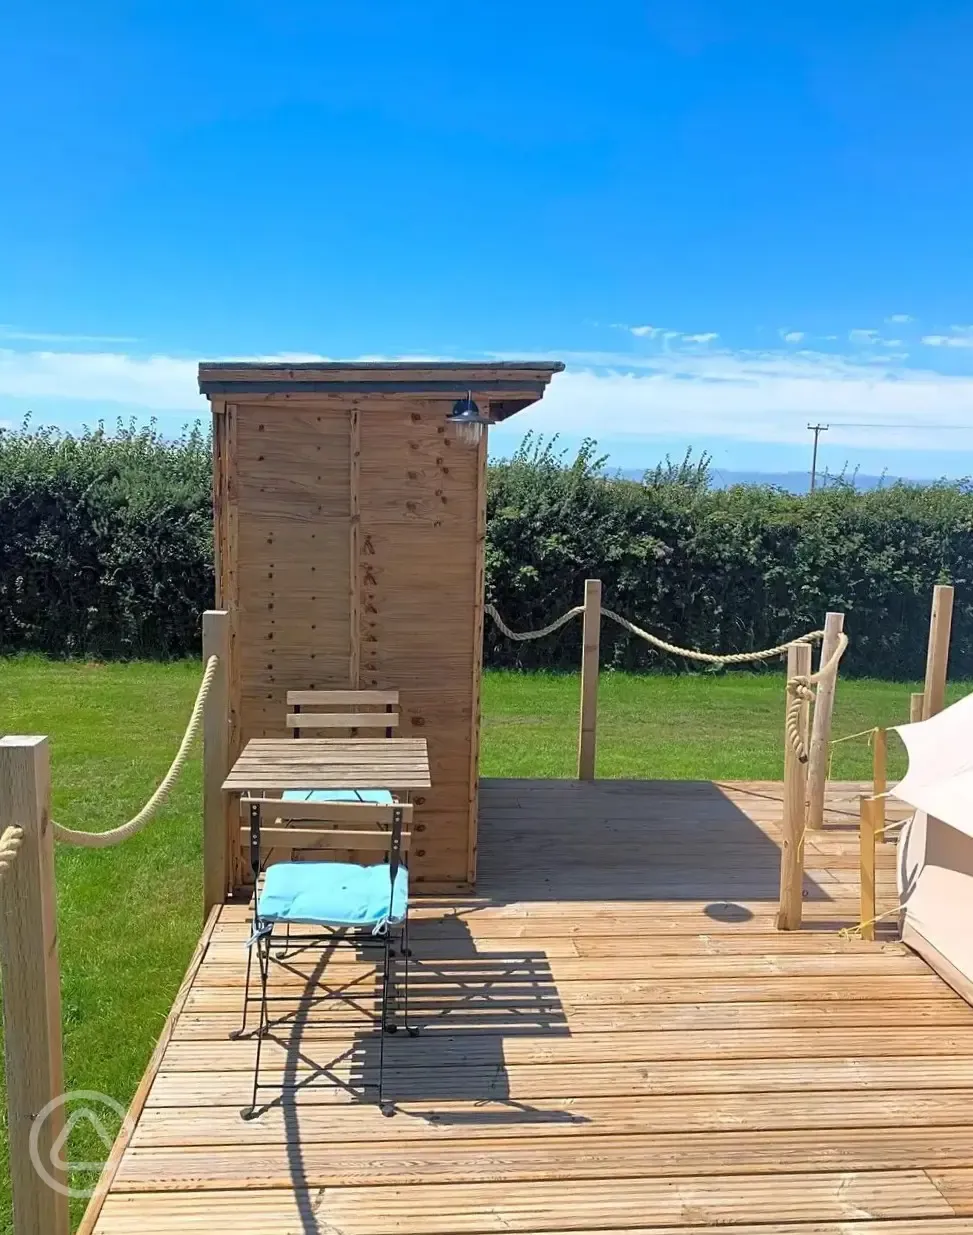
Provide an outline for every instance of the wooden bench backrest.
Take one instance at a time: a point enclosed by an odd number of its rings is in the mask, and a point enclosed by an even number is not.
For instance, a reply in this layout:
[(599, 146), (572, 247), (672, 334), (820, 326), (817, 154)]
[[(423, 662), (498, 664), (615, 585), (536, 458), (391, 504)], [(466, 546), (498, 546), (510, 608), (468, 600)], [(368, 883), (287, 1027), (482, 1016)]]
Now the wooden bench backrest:
[(365, 731), (370, 736), (376, 736), (379, 730), (385, 730), (385, 736), (392, 737), (399, 724), (398, 704), (399, 698), (398, 691), (336, 690), (296, 690), (287, 692), (287, 708), (286, 725), (295, 737), (325, 735), (330, 731)]

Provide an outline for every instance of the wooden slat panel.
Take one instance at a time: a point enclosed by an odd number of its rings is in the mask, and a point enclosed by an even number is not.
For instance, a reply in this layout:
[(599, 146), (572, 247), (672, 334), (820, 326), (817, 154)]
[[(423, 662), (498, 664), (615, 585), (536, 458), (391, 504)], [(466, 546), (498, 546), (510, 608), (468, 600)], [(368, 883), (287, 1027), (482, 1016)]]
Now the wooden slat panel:
[[(759, 933), (702, 935), (698, 934), (633, 934), (629, 932), (610, 937), (539, 935), (531, 938), (530, 945), (550, 957), (602, 957), (796, 955), (813, 955), (817, 956), (859, 954), (876, 955), (875, 945), (859, 938), (819, 932), (763, 934)], [(413, 930), (412, 945), (418, 956), (428, 959), (451, 959), (469, 956), (472, 942), (480, 953), (503, 952), (509, 945), (509, 938), (493, 936), (488, 927), (481, 933), (473, 920), (467, 927), (447, 920), (441, 921), (425, 920)], [(222, 922), (215, 933), (210, 955), (249, 939), (250, 925), (242, 920)], [(889, 941), (881, 944), (877, 954), (906, 955), (909, 951), (901, 942)]]
[[(268, 827), (260, 829), (261, 850), (268, 850), (278, 847), (298, 850), (311, 849), (326, 851), (341, 849), (388, 852), (391, 844), (391, 833), (384, 831), (371, 831), (363, 829), (335, 829), (321, 828), (313, 829)], [(412, 834), (404, 829), (401, 834), (402, 849), (408, 849)], [(241, 841), (249, 841), (249, 829), (244, 826), (241, 830)]]
[(532, 1140), (540, 1136), (587, 1140), (596, 1135), (733, 1131), (745, 1128), (759, 1131), (800, 1130), (969, 1126), (973, 1090), (875, 1090), (808, 1092), (796, 1102), (792, 1092), (708, 1095), (704, 1102), (696, 1095), (633, 1095), (623, 1103), (616, 1098), (541, 1098), (532, 1103), (533, 1119), (511, 1119), (509, 1102), (477, 1103), (458, 1099), (437, 1104), (401, 1102), (398, 1110), (404, 1117), (391, 1128), (375, 1106), (304, 1106), (285, 1112), (272, 1107), (257, 1121), (242, 1121), (233, 1107), (158, 1107), (144, 1112), (132, 1142), (141, 1147), (192, 1145), (276, 1145), (286, 1140), (288, 1127), (296, 1129), (301, 1145), (366, 1142), (399, 1145), (420, 1141)]
[[(443, 1032), (386, 1043), (387, 1058), (397, 1070), (415, 1067), (485, 1065), (502, 1058), (504, 1065), (581, 1064), (592, 1062), (633, 1062), (742, 1059), (797, 1060), (809, 1057), (806, 1036), (799, 1030), (702, 1030), (654, 1031), (620, 1030), (583, 1033), (506, 1035), (487, 1032), (468, 1034)], [(915, 1044), (915, 1031), (910, 1026), (899, 1026), (891, 1029), (837, 1028), (815, 1030), (814, 1058), (907, 1058)], [(218, 1066), (217, 1053), (223, 1050), (222, 1065), (227, 1070), (250, 1070), (256, 1045), (251, 1041), (227, 1043), (223, 1040), (178, 1039), (167, 1051), (164, 1067), (171, 1071), (204, 1071)], [(342, 1047), (342, 1039), (315, 1037), (314, 1030), (303, 1027), (299, 1038), (306, 1066), (325, 1066)], [(945, 1030), (926, 1046), (938, 1056), (973, 1056), (973, 1027)], [(283, 1066), (294, 1044), (288, 1031), (265, 1044), (267, 1060)], [(360, 1048), (360, 1037), (350, 1028), (343, 1039), (351, 1049)], [(341, 982), (354, 984), (354, 978), (342, 971)]]
[[(632, 1002), (639, 1002), (644, 986), (673, 981), (699, 981), (698, 1002), (706, 1002), (706, 984), (751, 979), (753, 986), (772, 999), (776, 983), (792, 979), (815, 978), (831, 982), (853, 977), (892, 983), (915, 976), (926, 987), (936, 989), (927, 965), (916, 954), (882, 955), (855, 954), (815, 956), (623, 957), (618, 959), (552, 958), (531, 948), (488, 955), (474, 954), (458, 959), (417, 959), (411, 970), (416, 991), (440, 988), (455, 990), (458, 1001), (475, 992), (500, 1000), (506, 995), (540, 993), (544, 987), (554, 987), (566, 998), (573, 998), (575, 988), (593, 992), (595, 1002), (599, 985), (610, 984), (614, 990), (631, 988)], [(303, 981), (306, 975), (315, 975), (318, 957), (299, 957), (278, 972), (271, 969), (270, 980), (284, 984)], [(223, 961), (213, 956), (200, 974), (225, 975), (228, 983), (239, 968), (234, 959)], [(349, 832), (350, 835), (372, 836), (376, 841), (388, 843), (388, 832)], [(315, 832), (329, 840), (340, 833)], [(297, 829), (274, 829), (282, 835)]]
[[(724, 1176), (699, 1176), (676, 1187), (667, 1179), (626, 1180), (606, 1189), (604, 1180), (575, 1180), (567, 1190), (562, 1180), (509, 1183), (336, 1188), (323, 1198), (307, 1192), (304, 1211), (311, 1214), (325, 1199), (328, 1227), (350, 1235), (399, 1235), (405, 1231), (444, 1235), (473, 1235), (480, 1232), (554, 1232), (630, 1227), (634, 1219), (644, 1227), (672, 1224), (678, 1226), (762, 1221), (840, 1221), (863, 1218), (951, 1217), (953, 1210), (923, 1170), (824, 1173), (814, 1174), (741, 1175), (729, 1187)], [(301, 1206), (297, 1194), (284, 1191), (245, 1190), (216, 1193), (205, 1205), (215, 1228), (247, 1230), (248, 1235), (300, 1230)], [(100, 1230), (106, 1235), (137, 1229), (147, 1235), (168, 1230), (214, 1229), (200, 1224), (197, 1194), (120, 1194), (109, 1198)]]
[(351, 647), (350, 606), (346, 587), (333, 587), (333, 580), (350, 578), (350, 423), (348, 410), (335, 409), (326, 417), (311, 408), (289, 410), (287, 416), (268, 414), (268, 408), (245, 403), (238, 405), (235, 451), (228, 480), (237, 512), (238, 531), (233, 552), (239, 613), (237, 642), (240, 703), (240, 736), (244, 741), (256, 735), (282, 733), (286, 690), (330, 685), (347, 686)]
[(255, 802), (260, 805), (262, 817), (283, 820), (311, 821), (315, 820), (336, 825), (392, 826), (394, 812), (399, 811), (404, 824), (412, 821), (413, 807), (411, 803), (398, 803), (391, 805), (363, 802), (312, 802), (290, 801), (274, 798), (259, 798), (245, 797), (240, 799), (240, 813), (243, 818), (248, 818), (251, 807)]
[[(372, 1185), (409, 1187), (417, 1182), (450, 1184), (555, 1180), (622, 1180), (725, 1175), (727, 1192), (734, 1188), (734, 1176), (764, 1172), (872, 1171), (909, 1169), (938, 1170), (961, 1167), (973, 1158), (973, 1126), (942, 1128), (900, 1128), (830, 1129), (828, 1137), (809, 1142), (805, 1132), (728, 1132), (610, 1135), (571, 1141), (539, 1135), (528, 1144), (495, 1139), (424, 1147), (383, 1143), (367, 1146), (302, 1146), (301, 1179), (309, 1186), (327, 1187), (354, 1186), (367, 1177)], [(201, 1186), (211, 1190), (242, 1187), (287, 1188), (292, 1184), (293, 1164), (287, 1144), (249, 1149), (222, 1147), (136, 1149), (127, 1155), (118, 1179), (119, 1190), (153, 1192), (165, 1188)], [(971, 1171), (954, 1190), (964, 1208), (973, 1211), (973, 1175)]]
[(396, 690), (330, 690), (312, 691), (296, 690), (286, 692), (286, 706), (342, 706), (353, 705), (357, 707), (380, 706), (398, 706), (400, 693)]
[[(813, 1033), (822, 1028), (859, 1028), (877, 1023), (914, 1027), (935, 1041), (948, 1027), (969, 1025), (973, 1020), (973, 1012), (963, 1001), (938, 998), (929, 1000), (884, 1000), (849, 1002), (770, 1001), (758, 1003), (724, 1003), (588, 1006), (568, 1008), (566, 1017), (572, 1036), (597, 1032), (632, 1032), (649, 1024), (664, 1032), (742, 1029), (795, 1029)], [(181, 1021), (186, 1035), (224, 1040), (239, 1023), (240, 992), (226, 991), (220, 994), (197, 992), (193, 1006)], [(487, 1014), (475, 1008), (424, 1021), (423, 1037), (434, 1033), (455, 1034), (471, 1029), (475, 1034), (492, 1033), (515, 1038), (524, 1028), (523, 1017), (515, 1006), (506, 1010), (502, 1006)], [(326, 1036), (346, 1038), (349, 1032), (359, 1032), (362, 1026), (356, 1024), (350, 1031), (347, 1017), (331, 1016), (323, 1006), (304, 1031), (313, 1038)], [(215, 998), (221, 1006), (206, 1012), (204, 1005)]]
[(958, 1215), (973, 1215), (973, 1169), (969, 1158), (965, 1166), (951, 1169), (937, 1168), (931, 1170), (930, 1175), (932, 1181)]
[(399, 714), (395, 712), (381, 713), (287, 713), (286, 724), (288, 728), (310, 729), (397, 728), (399, 724)]
[[(457, 1016), (518, 1013), (534, 1008), (540, 1012), (556, 999), (558, 1008), (609, 1007), (679, 1003), (694, 1005), (703, 1002), (793, 1001), (899, 999), (935, 998), (942, 984), (933, 973), (912, 976), (824, 978), (820, 977), (782, 978), (771, 983), (752, 979), (707, 980), (683, 979), (618, 982), (574, 982), (544, 991), (546, 1002), (523, 984), (494, 982), (463, 992), (455, 981), (416, 982), (410, 996), (420, 1023), (428, 1016)], [(222, 1011), (233, 991), (221, 982), (212, 990), (211, 1010)], [(209, 977), (202, 975), (194, 993), (199, 996), (206, 991)], [(233, 981), (242, 987), (244, 978), (241, 972)], [(277, 976), (271, 974), (271, 985), (278, 986)]]
[(297, 739), (255, 739), (248, 743), (222, 785), (228, 792), (246, 792), (253, 789), (289, 789), (378, 788), (398, 789), (429, 788), (429, 768), (425, 741), (421, 739), (383, 738), (349, 738)]
[[(503, 1100), (516, 1093), (518, 1102), (569, 1094), (582, 1098), (673, 1093), (705, 1095), (721, 1093), (752, 1093), (901, 1088), (927, 1089), (966, 1088), (973, 1086), (973, 1059), (963, 1056), (954, 1061), (942, 1058), (868, 1059), (748, 1060), (744, 1066), (737, 1061), (601, 1063), (555, 1065), (465, 1066), (403, 1069), (395, 1078), (394, 1097), (402, 1101)], [(149, 1096), (150, 1106), (219, 1105), (245, 1106), (253, 1079), (250, 1071), (181, 1072), (162, 1069)], [(317, 1082), (298, 1089), (292, 1099), (298, 1103), (330, 1104), (360, 1101), (361, 1081), (376, 1081), (377, 1042), (368, 1060), (331, 1064)], [(285, 1074), (305, 1075), (302, 1070), (267, 1067), (267, 1077), (281, 1083)], [(275, 1016), (283, 1009), (275, 1003)]]
[(442, 403), (416, 401), (383, 418), (383, 434), (362, 434), (361, 477), (362, 626), (361, 686), (394, 684), (401, 690), (401, 733), (428, 737), (432, 784), (421, 803), (425, 843), (416, 848), (411, 870), (418, 884), (429, 878), (462, 881), (468, 879), (471, 838), (471, 761), (475, 728), (474, 675), (479, 655), (477, 613), (482, 597), (478, 516), (482, 501), (481, 452), (460, 445), (444, 429)]

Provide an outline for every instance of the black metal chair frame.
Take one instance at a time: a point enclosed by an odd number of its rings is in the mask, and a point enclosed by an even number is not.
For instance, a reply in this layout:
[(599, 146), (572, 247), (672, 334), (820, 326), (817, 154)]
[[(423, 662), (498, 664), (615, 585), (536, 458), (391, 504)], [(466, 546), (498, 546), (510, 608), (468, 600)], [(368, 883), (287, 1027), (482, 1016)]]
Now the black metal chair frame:
[[(281, 1096), (305, 1088), (307, 1083), (288, 1085), (260, 1082), (261, 1045), (271, 1030), (270, 1004), (277, 1000), (290, 1002), (291, 996), (268, 996), (269, 969), (273, 960), (284, 960), (291, 952), (317, 947), (350, 946), (366, 952), (371, 949), (379, 950), (381, 961), (381, 1004), (379, 1018), (379, 1072), (377, 1084), (363, 1080), (362, 1089), (377, 1088), (377, 1102), (383, 1114), (389, 1117), (395, 1113), (394, 1104), (386, 1098), (384, 1083), (385, 1035), (396, 1033), (398, 1027), (390, 1012), (390, 995), (393, 985), (397, 951), (403, 962), (403, 1024), (410, 1036), (415, 1037), (420, 1031), (409, 1022), (409, 974), (410, 962), (408, 900), (402, 923), (392, 923), (395, 880), (402, 861), (402, 838), (403, 810), (393, 806), (389, 842), (390, 903), (387, 924), (380, 934), (366, 928), (334, 927), (322, 924), (311, 933), (294, 934), (287, 922), (282, 951), (275, 958), (271, 956), (275, 920), (264, 920), (259, 917), (258, 881), (263, 869), (261, 861), (261, 811), (266, 802), (253, 801), (249, 809), (249, 839), (250, 863), (254, 878), (253, 923), (248, 955), (241, 1027), (229, 1035), (234, 1041), (243, 1038), (247, 1031), (247, 1009), (252, 1004), (258, 1004), (260, 1012), (257, 1030), (252, 1100), (240, 1113), (245, 1120), (252, 1120), (269, 1107), (257, 1105), (260, 1090), (275, 1089)], [(250, 994), (254, 949), (257, 953), (260, 993)], [(340, 994), (320, 998), (343, 998)]]

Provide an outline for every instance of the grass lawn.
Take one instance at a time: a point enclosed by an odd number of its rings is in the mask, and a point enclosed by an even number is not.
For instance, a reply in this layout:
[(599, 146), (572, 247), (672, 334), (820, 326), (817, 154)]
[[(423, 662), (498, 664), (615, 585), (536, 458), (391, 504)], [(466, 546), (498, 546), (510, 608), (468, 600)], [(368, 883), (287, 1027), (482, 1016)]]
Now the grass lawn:
[[(124, 845), (99, 852), (58, 846), (57, 869), (67, 1087), (102, 1091), (128, 1106), (201, 928), (200, 768), (193, 760), (159, 819)], [(51, 737), (54, 818), (71, 826), (97, 831), (121, 823), (141, 806), (166, 769), (182, 732), (201, 675), (197, 663), (111, 665), (62, 664), (21, 658), (0, 662), (0, 729), (7, 733), (45, 733)], [(647, 677), (607, 674), (601, 684), (598, 773), (608, 777), (697, 778), (779, 778), (782, 763), (783, 677), (729, 672), (720, 676)], [(570, 777), (575, 768), (579, 685), (576, 677), (496, 672), (485, 680), (482, 770), (485, 776)], [(917, 685), (848, 680), (839, 684), (834, 730), (836, 735), (907, 720), (909, 694)], [(865, 741), (837, 746), (832, 774), (839, 778), (868, 776), (871, 758)], [(0, 1234), (12, 1232), (4, 1130), (0, 1150)], [(70, 1142), (73, 1160), (98, 1160), (101, 1151), (96, 1139), (83, 1133)], [(891, 774), (902, 772), (899, 751), (892, 751)], [(85, 1205), (74, 1202), (75, 1222)], [(951, 699), (965, 692), (954, 685)]]

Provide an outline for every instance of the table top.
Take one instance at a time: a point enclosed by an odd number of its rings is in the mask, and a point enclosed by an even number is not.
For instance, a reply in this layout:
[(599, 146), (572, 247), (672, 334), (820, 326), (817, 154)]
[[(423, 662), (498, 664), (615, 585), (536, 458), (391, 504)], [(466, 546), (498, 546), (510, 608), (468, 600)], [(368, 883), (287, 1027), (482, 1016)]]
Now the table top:
[(260, 738), (249, 741), (221, 787), (226, 791), (310, 789), (366, 789), (411, 790), (431, 787), (426, 739), (382, 738)]

